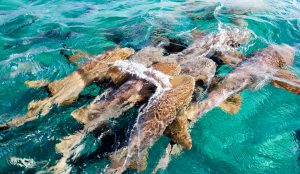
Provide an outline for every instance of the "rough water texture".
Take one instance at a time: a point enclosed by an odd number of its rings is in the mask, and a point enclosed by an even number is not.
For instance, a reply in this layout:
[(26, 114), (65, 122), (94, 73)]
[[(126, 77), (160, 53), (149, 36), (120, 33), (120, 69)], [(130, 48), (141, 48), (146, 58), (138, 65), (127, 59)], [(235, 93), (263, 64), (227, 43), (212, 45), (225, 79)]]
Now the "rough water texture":
[[(47, 91), (42, 89), (29, 89), (23, 82), (42, 79), (53, 80), (62, 78), (76, 69), (74, 65), (70, 64), (59, 52), (65, 47), (76, 50), (83, 50), (92, 54), (99, 54), (118, 45), (141, 49), (160, 36), (165, 36), (182, 39), (188, 45), (192, 40), (191, 31), (197, 29), (209, 33), (221, 30), (230, 25), (237, 25), (249, 28), (255, 34), (255, 39), (248, 44), (242, 46), (241, 51), (249, 55), (255, 51), (263, 48), (272, 43), (285, 43), (294, 47), (296, 51), (295, 60), (292, 71), (300, 76), (300, 20), (300, 2), (296, 0), (249, 0), (237, 2), (232, 0), (172, 1), (143, 0), (139, 1), (94, 1), (90, 0), (83, 2), (72, 0), (64, 1), (28, 0), (0, 1), (0, 124), (16, 116), (24, 115), (27, 111), (27, 104), (32, 100), (38, 100), (47, 97)], [(158, 172), (166, 173), (300, 173), (298, 144), (300, 139), (300, 101), (298, 96), (270, 85), (266, 86), (255, 92), (248, 90), (242, 92), (242, 106), (240, 112), (236, 115), (232, 116), (216, 108), (206, 114), (196, 123), (191, 131), (193, 142), (193, 148), (189, 151), (183, 151), (181, 155), (172, 159), (166, 170)], [(73, 119), (70, 113), (77, 108), (92, 101), (90, 96), (95, 96), (104, 89), (92, 85), (80, 94), (84, 97), (69, 107), (53, 108), (47, 116), (7, 132), (0, 132), (0, 173), (33, 173), (46, 169), (55, 164), (61, 156), (55, 152), (55, 145), (61, 138), (72, 134), (83, 127)], [(103, 171), (109, 161), (97, 158), (80, 161), (72, 168), (72, 172), (95, 173)], [(150, 149), (147, 170), (142, 173), (151, 173), (164, 153), (168, 140), (162, 138)], [(224, 75), (232, 70), (229, 66), (221, 66), (218, 73)], [(91, 144), (87, 151), (95, 147)]]

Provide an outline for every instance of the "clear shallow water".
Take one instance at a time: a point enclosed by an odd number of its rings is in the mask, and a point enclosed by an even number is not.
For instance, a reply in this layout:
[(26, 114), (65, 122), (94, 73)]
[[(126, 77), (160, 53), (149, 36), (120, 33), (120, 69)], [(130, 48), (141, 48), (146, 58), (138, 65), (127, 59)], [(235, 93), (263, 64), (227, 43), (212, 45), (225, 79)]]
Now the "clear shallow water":
[[(119, 40), (122, 46), (129, 46), (139, 49), (149, 44), (153, 32), (157, 31), (170, 36), (181, 38), (187, 43), (191, 42), (190, 31), (195, 28), (210, 33), (228, 25), (234, 25), (232, 18), (244, 16), (248, 28), (254, 32), (256, 37), (243, 51), (249, 54), (255, 50), (262, 48), (271, 43), (286, 43), (296, 48), (295, 65), (291, 68), (300, 76), (300, 2), (295, 0), (269, 1), (242, 1), (245, 3), (224, 0), (202, 1), (158, 1), (154, 0), (128, 1), (88, 1), (82, 2), (74, 0), (45, 1), (41, 0), (21, 0), (5, 1), (0, 2), (0, 123), (17, 115), (26, 114), (27, 104), (33, 99), (37, 100), (46, 96), (46, 91), (29, 89), (23, 83), (27, 80), (47, 79), (54, 80), (65, 76), (77, 68), (69, 63), (59, 54), (64, 44), (70, 48), (83, 50), (90, 53), (98, 54), (117, 45), (113, 41)], [(160, 173), (300, 173), (298, 158), (298, 140), (300, 136), (295, 133), (300, 129), (300, 97), (268, 85), (257, 92), (248, 91), (242, 92), (243, 100), (242, 110), (236, 115), (231, 116), (217, 108), (206, 114), (192, 129), (193, 147), (191, 151), (185, 151), (180, 156), (173, 158), (167, 169)], [(55, 145), (60, 138), (73, 133), (83, 127), (69, 115), (73, 110), (92, 99), (82, 99), (71, 106), (55, 109), (45, 117), (8, 132), (0, 133), (0, 173), (31, 173), (48, 168), (57, 162), (60, 157), (55, 151)], [(108, 160), (91, 159), (83, 162), (74, 167), (73, 172), (92, 173), (101, 172)], [(151, 173), (163, 152), (167, 140), (163, 138), (151, 149), (148, 168), (144, 173)], [(27, 158), (35, 161), (35, 167), (18, 166), (10, 161), (11, 157)], [(95, 86), (91, 86), (83, 92), (92, 96), (97, 94), (100, 89)], [(229, 13), (230, 9), (235, 9)]]

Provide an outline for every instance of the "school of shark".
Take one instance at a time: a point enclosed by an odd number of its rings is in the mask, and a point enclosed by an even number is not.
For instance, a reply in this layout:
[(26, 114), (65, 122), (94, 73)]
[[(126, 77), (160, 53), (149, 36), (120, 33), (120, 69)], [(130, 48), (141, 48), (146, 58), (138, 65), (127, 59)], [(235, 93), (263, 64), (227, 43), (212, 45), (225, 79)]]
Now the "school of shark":
[[(111, 141), (108, 137), (115, 131), (110, 120), (116, 120), (133, 108), (137, 108), (138, 112), (137, 117), (132, 118), (129, 132), (124, 132), (124, 137), (113, 147), (102, 148), (101, 157), (109, 159), (110, 165), (105, 168), (105, 173), (113, 173), (120, 174), (129, 169), (140, 171), (147, 169), (148, 150), (163, 136), (168, 137), (170, 142), (166, 147), (165, 153), (159, 162), (153, 173), (165, 168), (168, 162), (176, 155), (182, 151), (192, 149), (192, 140), (190, 132), (195, 123), (213, 108), (218, 107), (230, 114), (238, 113), (243, 102), (240, 93), (245, 90), (257, 91), (270, 82), (273, 86), (295, 94), (300, 95), (300, 79), (289, 69), (293, 65), (295, 52), (292, 46), (283, 44), (279, 45), (272, 44), (261, 50), (257, 50), (248, 57), (239, 51), (240, 46), (250, 42), (253, 37), (251, 30), (240, 27), (229, 27), (216, 32), (208, 32), (193, 30), (190, 34), (193, 39), (192, 43), (176, 52), (168, 52), (176, 47), (169, 38), (159, 38), (156, 44), (151, 44), (137, 51), (128, 47), (117, 47), (98, 55), (93, 55), (76, 49), (70, 54), (62, 53), (70, 62), (78, 66), (77, 70), (64, 78), (53, 81), (41, 80), (24, 82), (31, 88), (48, 88), (49, 96), (39, 101), (33, 101), (28, 104), (28, 110), (25, 115), (16, 117), (0, 125), (0, 131), (9, 131), (26, 123), (47, 116), (53, 107), (68, 106), (80, 98), (80, 93), (91, 84), (101, 85), (106, 83), (108, 87), (91, 102), (74, 110), (71, 115), (75, 120), (84, 125), (83, 129), (61, 139), (56, 146), (56, 152), (62, 155), (55, 165), (49, 168), (47, 172), (62, 173), (70, 173), (75, 161), (91, 156), (82, 154), (81, 151), (86, 148), (85, 139), (91, 135), (96, 136), (104, 141)], [(221, 64), (233, 68), (228, 74), (220, 76), (216, 73)], [(85, 60), (83, 64), (77, 60)], [(106, 145), (111, 146), (112, 142)]]

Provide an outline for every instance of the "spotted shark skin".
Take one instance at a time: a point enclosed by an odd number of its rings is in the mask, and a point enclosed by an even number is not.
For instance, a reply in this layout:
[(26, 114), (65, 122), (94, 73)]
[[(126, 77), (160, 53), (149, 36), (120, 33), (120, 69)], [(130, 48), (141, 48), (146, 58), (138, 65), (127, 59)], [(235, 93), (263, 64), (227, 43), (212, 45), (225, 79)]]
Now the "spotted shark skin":
[[(78, 151), (78, 146), (85, 135), (101, 127), (105, 126), (106, 122), (113, 118), (119, 117), (121, 114), (131, 108), (138, 103), (149, 99), (153, 92), (155, 88), (152, 84), (142, 79), (135, 77), (127, 81), (123, 84), (117, 89), (112, 90), (108, 90), (105, 94), (99, 96), (89, 105), (85, 108), (80, 108), (76, 110), (72, 113), (74, 117), (79, 121), (85, 124), (83, 131), (74, 134), (64, 138), (56, 147), (57, 151), (63, 154), (63, 159), (62, 157), (55, 167), (52, 167), (56, 174), (68, 167), (65, 159), (71, 158), (76, 159), (77, 156), (72, 155)], [(165, 73), (168, 75), (178, 75), (180, 71), (180, 66), (176, 64), (166, 63), (157, 63), (153, 65), (154, 69)], [(139, 66), (143, 66), (142, 64)]]
[(172, 78), (172, 89), (167, 91), (157, 100), (153, 103), (147, 103), (152, 105), (143, 113), (141, 115), (137, 121), (137, 123), (132, 130), (128, 146), (121, 149), (117, 151), (112, 155), (110, 157), (112, 162), (111, 167), (106, 173), (121, 173), (127, 169), (133, 161), (138, 161), (140, 157), (139, 154), (143, 154), (147, 152), (147, 149), (151, 147), (158, 139), (163, 133), (167, 126), (175, 119), (177, 114), (189, 104), (192, 98), (193, 91), (195, 84), (194, 80), (191, 76), (183, 75)]

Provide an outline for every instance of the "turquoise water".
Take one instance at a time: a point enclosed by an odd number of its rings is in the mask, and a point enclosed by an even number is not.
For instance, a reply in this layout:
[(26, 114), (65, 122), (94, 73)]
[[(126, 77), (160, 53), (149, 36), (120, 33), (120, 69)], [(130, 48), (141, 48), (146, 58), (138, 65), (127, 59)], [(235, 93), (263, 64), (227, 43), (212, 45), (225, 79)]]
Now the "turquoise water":
[[(191, 42), (190, 31), (194, 29), (202, 30), (207, 33), (214, 32), (223, 27), (235, 25), (234, 19), (243, 17), (247, 25), (243, 26), (252, 30), (256, 37), (240, 51), (249, 54), (271, 43), (287, 43), (296, 49), (295, 63), (291, 69), (300, 76), (300, 0), (265, 1), (261, 0), (239, 2), (226, 0), (196, 1), (141, 0), (137, 1), (123, 0), (113, 1), (103, 0), (99, 1), (87, 0), (83, 2), (76, 0), (0, 0), (0, 123), (8, 120), (17, 115), (22, 115), (26, 113), (28, 103), (32, 100), (38, 100), (48, 95), (44, 89), (30, 89), (24, 85), (24, 81), (29, 80), (47, 79), (52, 80), (62, 78), (77, 68), (59, 54), (64, 45), (72, 49), (79, 49), (94, 54), (98, 54), (116, 46), (115, 40), (119, 40), (121, 46), (128, 46), (139, 49), (150, 43), (152, 34), (157, 31), (169, 36), (180, 38), (187, 44)], [(217, 108), (206, 114), (192, 129), (193, 147), (191, 151), (185, 151), (179, 156), (173, 158), (167, 169), (159, 173), (200, 173), (288, 173), (300, 173), (298, 144), (300, 139), (300, 97), (268, 85), (256, 92), (247, 90), (242, 93), (243, 101), (241, 110), (236, 116), (229, 115)], [(55, 144), (63, 137), (73, 133), (83, 127), (69, 115), (73, 110), (90, 101), (101, 89), (93, 85), (84, 90), (83, 95), (90, 96), (82, 99), (67, 107), (55, 108), (45, 117), (10, 131), (0, 133), (0, 173), (34, 173), (38, 171), (45, 170), (56, 163), (61, 156), (55, 152)], [(100, 173), (109, 161), (95, 157), (78, 163), (73, 169), (72, 173)], [(162, 138), (150, 151), (148, 168), (144, 173), (151, 173), (163, 153), (167, 138)], [(11, 162), (11, 157), (25, 158), (33, 160), (35, 165), (25, 167)]]

